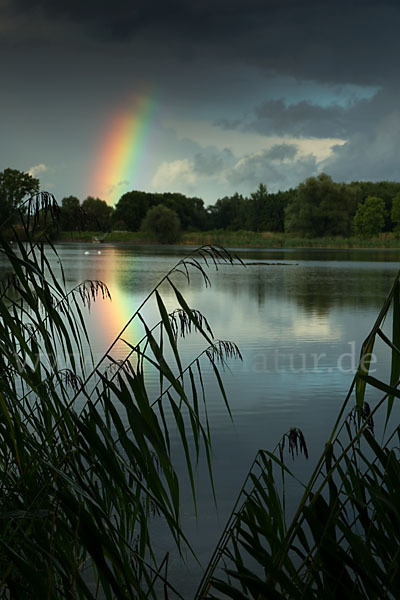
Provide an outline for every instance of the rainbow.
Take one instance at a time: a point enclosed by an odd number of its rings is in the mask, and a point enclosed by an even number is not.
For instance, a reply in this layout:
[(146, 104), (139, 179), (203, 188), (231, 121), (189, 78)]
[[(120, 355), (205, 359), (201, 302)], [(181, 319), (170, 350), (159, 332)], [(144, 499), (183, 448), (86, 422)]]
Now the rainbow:
[(133, 189), (137, 189), (146, 156), (145, 147), (148, 138), (156, 103), (148, 94), (134, 98), (112, 115), (100, 140), (99, 146), (100, 150), (95, 159), (92, 179), (90, 187), (91, 194), (104, 200), (112, 206), (116, 203), (122, 194)]
[[(137, 307), (136, 297), (131, 289), (124, 289), (120, 282), (119, 268), (121, 264), (121, 252), (114, 246), (101, 246), (101, 256), (96, 255), (98, 251), (97, 247), (91, 253), (90, 259), (93, 265), (93, 279), (99, 275), (97, 269), (101, 269), (101, 279), (108, 285), (113, 300), (100, 300), (92, 305), (90, 318), (94, 320), (94, 327), (100, 348), (107, 348), (120, 332), (129, 320)], [(138, 338), (142, 337), (141, 328), (136, 318), (124, 333), (123, 338), (133, 344), (137, 343)], [(125, 358), (129, 351), (128, 345), (119, 341), (110, 354), (117, 360)]]

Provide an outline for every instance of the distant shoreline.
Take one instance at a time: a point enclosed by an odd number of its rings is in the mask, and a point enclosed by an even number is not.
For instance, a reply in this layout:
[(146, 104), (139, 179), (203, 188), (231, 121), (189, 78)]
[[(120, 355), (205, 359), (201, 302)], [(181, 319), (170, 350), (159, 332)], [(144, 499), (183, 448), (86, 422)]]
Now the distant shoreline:
[[(285, 249), (292, 248), (349, 249), (400, 249), (400, 237), (391, 232), (368, 238), (350, 237), (346, 238), (341, 236), (333, 237), (309, 238), (303, 238), (290, 234), (266, 232), (258, 232), (239, 231), (235, 232), (225, 231), (209, 231), (207, 232), (185, 232), (175, 245), (188, 246), (217, 245), (229, 247)], [(156, 240), (140, 232), (117, 232), (108, 233), (103, 243), (145, 245), (160, 245)], [(54, 243), (90, 243), (104, 235), (100, 232), (63, 232), (55, 238)], [(99, 241), (97, 245), (102, 245)]]

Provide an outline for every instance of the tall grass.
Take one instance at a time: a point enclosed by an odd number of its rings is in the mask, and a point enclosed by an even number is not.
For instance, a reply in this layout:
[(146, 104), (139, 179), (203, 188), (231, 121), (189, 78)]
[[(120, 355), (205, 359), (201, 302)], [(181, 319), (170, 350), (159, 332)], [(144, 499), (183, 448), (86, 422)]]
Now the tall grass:
[(290, 234), (273, 232), (264, 232), (215, 230), (206, 232), (185, 232), (182, 237), (181, 243), (188, 245), (216, 244), (231, 248), (242, 247), (277, 248), (400, 248), (400, 240), (397, 234), (393, 233), (380, 234), (376, 236), (366, 237), (351, 236), (351, 237), (336, 236), (314, 237), (300, 237), (294, 234)]
[[(38, 226), (48, 220), (52, 230), (56, 224), (58, 209), (55, 199), (47, 194), (39, 194), (19, 209), (19, 227), (14, 227), (14, 244), (0, 237), (0, 251), (9, 273), (2, 283), (0, 302), (0, 597), (5, 598), (53, 599), (68, 598), (155, 598), (155, 581), (163, 578), (164, 559), (155, 557), (149, 524), (155, 514), (164, 520), (179, 551), (187, 542), (180, 526), (180, 483), (172, 463), (169, 426), (177, 431), (195, 503), (194, 469), (202, 451), (208, 461), (211, 482), (211, 442), (206, 412), (201, 408), (206, 399), (202, 373), (204, 361), (211, 363), (220, 389), (222, 402), (227, 402), (219, 370), (228, 356), (241, 358), (238, 348), (230, 342), (215, 340), (206, 318), (187, 303), (175, 284), (175, 273), (180, 272), (189, 281), (194, 269), (208, 285), (207, 266), (234, 261), (223, 249), (203, 247), (178, 263), (149, 294), (101, 358), (88, 369), (86, 364), (90, 342), (85, 325), (85, 309), (100, 298), (107, 302), (111, 293), (102, 281), (86, 281), (72, 289), (67, 289), (62, 264), (56, 272), (49, 257), (58, 253), (54, 246), (36, 242)], [(180, 341), (191, 329), (204, 339), (204, 351), (187, 365), (180, 353)], [(168, 313), (160, 292), (160, 284), (167, 285), (176, 298), (177, 310)], [(133, 345), (123, 337), (132, 323), (139, 323), (144, 336)], [(149, 392), (145, 375), (149, 367), (158, 373), (159, 389), (155, 395)], [(148, 323), (142, 314), (149, 300), (154, 299), (159, 315), (154, 323)], [(124, 360), (113, 357), (116, 344), (125, 345), (126, 353)], [(22, 229), (25, 242), (21, 242), (18, 233)], [(171, 585), (164, 580), (166, 594)]]
[[(299, 483), (302, 493), (294, 514), (289, 515), (285, 507), (285, 488), (296, 479), (285, 459), (285, 446), (291, 453), (308, 452), (300, 430), (292, 429), (286, 434), (274, 452), (259, 450), (250, 469), (231, 515), (197, 592), (197, 598), (267, 599), (274, 598), (302, 599), (371, 598), (400, 598), (400, 515), (399, 504), (400, 482), (400, 425), (391, 421), (394, 402), (399, 402), (400, 352), (400, 274), (398, 274), (373, 328), (362, 346), (359, 366), (331, 433), (308, 481)], [(391, 355), (390, 381), (374, 378), (370, 372), (372, 354), (377, 338), (387, 346)], [(377, 390), (383, 394), (372, 408), (366, 401), (367, 388)], [(378, 418), (384, 426), (381, 438), (375, 438), (375, 423)], [(382, 330), (384, 321), (392, 318), (391, 337)]]
[[(166, 522), (178, 551), (188, 544), (180, 523), (180, 483), (171, 458), (170, 426), (177, 432), (195, 504), (196, 500), (194, 469), (201, 455), (206, 458), (212, 483), (211, 447), (202, 361), (210, 363), (228, 411), (229, 407), (219, 369), (228, 357), (241, 357), (234, 343), (215, 339), (205, 316), (189, 305), (175, 283), (175, 273), (183, 274), (188, 282), (194, 269), (208, 285), (207, 267), (234, 260), (223, 248), (205, 245), (177, 263), (143, 301), (101, 359), (87, 368), (89, 340), (85, 324), (85, 310), (92, 301), (108, 301), (110, 294), (104, 281), (88, 281), (68, 290), (61, 266), (53, 270), (50, 252), (57, 258), (56, 247), (37, 242), (37, 228), (49, 220), (52, 231), (57, 222), (58, 206), (52, 195), (41, 194), (29, 200), (18, 214), (26, 243), (20, 241), (16, 227), (14, 244), (0, 237), (0, 252), (9, 272), (0, 289), (0, 597), (12, 599), (157, 598), (155, 583), (162, 581), (164, 598), (171, 597), (172, 586), (165, 576), (167, 557), (156, 557), (149, 524), (155, 514)], [(399, 426), (393, 422), (393, 407), (400, 397), (400, 279), (398, 275), (377, 319), (361, 350), (359, 367), (330, 436), (308, 482), (300, 482), (302, 494), (295, 512), (287, 514), (284, 491), (296, 475), (287, 467), (286, 453), (307, 453), (306, 442), (300, 430), (291, 428), (274, 451), (259, 450), (198, 590), (196, 598), (268, 599), (273, 598), (396, 598), (400, 596)], [(378, 338), (392, 353), (389, 382), (372, 377), (369, 359)], [(179, 341), (194, 329), (204, 342), (204, 351), (187, 365)], [(168, 313), (161, 294), (161, 284), (168, 286), (176, 300), (177, 309)], [(139, 323), (144, 335), (132, 345), (124, 335), (133, 323)], [(159, 387), (155, 395), (148, 389), (146, 375), (149, 367), (158, 373)], [(159, 316), (152, 324), (144, 318), (144, 308), (153, 299)], [(383, 394), (371, 409), (365, 398), (369, 386)], [(375, 436), (374, 423), (383, 412), (384, 434), (379, 441)], [(115, 346), (126, 347), (125, 359), (115, 358)], [(383, 323), (392, 319), (391, 336), (383, 331)]]

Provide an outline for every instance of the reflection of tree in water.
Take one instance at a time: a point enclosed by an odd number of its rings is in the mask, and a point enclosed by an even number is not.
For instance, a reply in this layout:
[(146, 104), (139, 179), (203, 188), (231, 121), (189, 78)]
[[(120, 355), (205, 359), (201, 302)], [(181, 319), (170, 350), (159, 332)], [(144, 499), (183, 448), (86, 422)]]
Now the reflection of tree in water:
[[(379, 307), (391, 286), (395, 271), (393, 264), (398, 255), (392, 251), (318, 250), (303, 249), (299, 250), (261, 251), (237, 251), (245, 262), (286, 262), (291, 264), (285, 266), (260, 264), (234, 268), (228, 265), (221, 266), (216, 274), (209, 271), (213, 290), (220, 290), (234, 301), (238, 301), (246, 305), (256, 304), (260, 308), (271, 303), (276, 311), (276, 302), (293, 302), (307, 312), (324, 316), (334, 307)], [(163, 275), (173, 263), (182, 256), (182, 249), (170, 247), (148, 248), (136, 247), (134, 252), (129, 248), (102, 247), (103, 259), (98, 261), (92, 257), (90, 277), (102, 280), (126, 293), (139, 293)], [(204, 280), (193, 270), (191, 274), (191, 293), (195, 294), (204, 290)], [(79, 271), (80, 259), (83, 267), (88, 259), (83, 254), (74, 258), (74, 272)], [(177, 276), (176, 283), (184, 286), (184, 278)], [(383, 258), (392, 263), (390, 267), (385, 265)], [(335, 261), (331, 267), (326, 261)], [(0, 265), (0, 276), (4, 273)], [(364, 259), (371, 261), (368, 265)]]
[[(231, 268), (227, 265), (220, 267), (217, 273), (210, 272), (212, 288), (216, 290), (220, 289), (243, 302), (256, 302), (260, 308), (270, 299), (276, 301), (292, 299), (307, 310), (324, 314), (334, 306), (378, 306), (390, 287), (395, 271), (386, 269), (384, 260), (392, 262), (400, 258), (400, 252), (368, 250), (284, 249), (278, 251), (264, 250), (240, 250), (236, 251), (245, 262), (286, 262), (291, 264), (286, 266), (274, 265), (250, 265), (246, 267)], [(107, 261), (93, 261), (91, 278), (97, 278), (111, 284), (114, 280), (120, 290), (125, 293), (147, 289), (152, 283), (156, 283), (169, 267), (180, 259), (185, 250), (174, 247), (144, 247), (126, 248), (122, 246), (102, 248), (103, 254), (107, 252)], [(191, 292), (201, 292), (204, 288), (204, 280), (193, 270), (191, 274)], [(329, 269), (326, 260), (343, 262), (343, 267), (338, 265)], [(347, 261), (360, 261), (360, 266), (349, 267)], [(367, 266), (364, 261), (380, 262), (381, 266)], [(176, 279), (176, 283), (185, 285), (183, 276)], [(319, 261), (312, 265), (302, 261)], [(82, 262), (88, 257), (81, 256)], [(153, 263), (157, 263), (156, 269)]]
[(255, 265), (249, 266), (245, 269), (237, 269), (226, 274), (221, 272), (212, 282), (218, 289), (222, 289), (233, 297), (240, 297), (247, 296), (248, 303), (256, 301), (259, 307), (270, 301), (278, 302), (283, 301), (293, 301), (305, 311), (322, 316), (326, 315), (334, 307), (378, 307), (386, 296), (391, 287), (394, 273), (393, 269), (385, 269), (382, 263), (382, 268), (350, 267), (302, 266), (301, 262), (296, 266), (277, 266)]
[(219, 276), (213, 278), (213, 287), (227, 291), (232, 298), (247, 296), (250, 303), (256, 299), (259, 307), (263, 306), (265, 301), (272, 297), (276, 296), (276, 278), (271, 270), (279, 267), (253, 266), (234, 269), (227, 273), (227, 275), (220, 273)]
[(298, 305), (308, 312), (316, 313), (322, 316), (326, 314), (334, 307), (373, 307), (378, 306), (386, 296), (392, 285), (393, 275), (393, 270), (367, 269), (363, 268), (337, 269), (311, 268), (313, 269), (300, 269), (293, 273), (294, 277), (291, 291)]
[(300, 261), (336, 261), (343, 262), (347, 261), (354, 262), (400, 262), (400, 249), (369, 249), (365, 248), (361, 249), (347, 248), (340, 249), (332, 248), (287, 248), (278, 250), (250, 249), (239, 249), (236, 253), (245, 261), (267, 261), (271, 262), (283, 260), (296, 263)]

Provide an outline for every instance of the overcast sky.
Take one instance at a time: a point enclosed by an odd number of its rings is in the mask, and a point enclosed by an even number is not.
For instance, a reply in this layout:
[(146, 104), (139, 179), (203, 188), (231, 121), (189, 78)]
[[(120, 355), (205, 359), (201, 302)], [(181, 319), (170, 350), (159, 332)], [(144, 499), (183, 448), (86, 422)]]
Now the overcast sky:
[[(174, 191), (200, 196), (209, 204), (236, 191), (247, 195), (263, 181), (270, 191), (286, 189), (323, 170), (338, 181), (400, 179), (400, 68), (400, 3), (394, 0), (334, 0), (195, 0), (0, 0), (0, 171), (9, 167), (37, 174), (43, 190), (53, 191), (59, 201), (70, 193), (83, 199), (89, 194), (101, 196), (108, 201), (129, 190)], [(117, 115), (136, 106), (135, 98), (147, 99), (151, 108), (143, 118), (141, 135), (131, 141), (136, 150), (131, 169), (119, 180), (107, 181), (108, 188), (98, 189), (99, 169), (107, 169), (104, 159), (107, 135)]]

